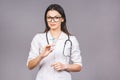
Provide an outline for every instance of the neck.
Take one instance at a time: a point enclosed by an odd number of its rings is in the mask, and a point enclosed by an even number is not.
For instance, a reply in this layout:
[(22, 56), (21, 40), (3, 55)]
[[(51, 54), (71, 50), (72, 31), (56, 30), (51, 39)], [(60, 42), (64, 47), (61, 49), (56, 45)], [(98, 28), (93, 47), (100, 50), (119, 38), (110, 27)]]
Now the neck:
[(58, 39), (62, 31), (60, 30), (50, 30), (50, 32), (53, 38)]

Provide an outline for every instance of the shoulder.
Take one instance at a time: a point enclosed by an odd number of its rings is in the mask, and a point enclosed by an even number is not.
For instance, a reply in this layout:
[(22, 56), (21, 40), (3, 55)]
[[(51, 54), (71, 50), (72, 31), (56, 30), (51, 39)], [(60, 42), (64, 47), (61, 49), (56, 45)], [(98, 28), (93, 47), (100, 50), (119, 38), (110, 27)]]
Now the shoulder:
[(37, 35), (36, 33), (34, 37), (37, 38), (43, 37), (47, 34), (45, 33), (37, 33)]
[(45, 37), (46, 33), (36, 33), (34, 37), (33, 36), (33, 40), (38, 40)]
[(74, 44), (78, 44), (79, 42), (76, 36), (72, 35), (70, 35), (70, 39), (73, 43), (74, 41)]
[(70, 35), (70, 40), (77, 40), (76, 36), (72, 35)]

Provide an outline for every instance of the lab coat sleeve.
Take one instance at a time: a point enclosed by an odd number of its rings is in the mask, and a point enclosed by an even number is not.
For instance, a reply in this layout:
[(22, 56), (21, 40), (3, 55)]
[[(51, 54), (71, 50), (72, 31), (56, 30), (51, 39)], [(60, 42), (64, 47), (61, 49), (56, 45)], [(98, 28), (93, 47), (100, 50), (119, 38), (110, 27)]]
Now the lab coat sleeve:
[(71, 61), (74, 63), (72, 64), (78, 64), (82, 66), (82, 60), (81, 53), (78, 41), (75, 36), (71, 36), (72, 46)]
[(40, 49), (39, 34), (36, 34), (33, 39), (31, 43), (31, 45), (28, 58), (27, 60), (27, 64), (28, 66), (28, 62), (33, 59), (37, 57), (39, 55)]

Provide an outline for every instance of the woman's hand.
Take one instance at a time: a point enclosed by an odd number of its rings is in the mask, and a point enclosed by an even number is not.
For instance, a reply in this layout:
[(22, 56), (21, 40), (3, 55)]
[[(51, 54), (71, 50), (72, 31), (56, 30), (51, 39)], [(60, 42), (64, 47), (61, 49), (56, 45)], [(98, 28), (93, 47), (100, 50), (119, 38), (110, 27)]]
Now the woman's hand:
[(49, 55), (49, 53), (53, 51), (53, 49), (51, 47), (54, 45), (48, 45), (44, 47), (40, 54), (40, 55), (33, 59), (29, 61), (28, 66), (28, 67), (30, 70), (37, 66), (43, 58)]
[(41, 53), (41, 57), (43, 58), (49, 55), (49, 52), (50, 54), (53, 50), (52, 46), (54, 45), (46, 45), (43, 49)]
[(57, 62), (51, 65), (54, 69), (58, 71), (62, 71), (67, 69), (67, 65), (65, 64), (59, 63), (61, 62)]
[(82, 68), (82, 66), (78, 64), (63, 64), (59, 62), (55, 62), (57, 63), (52, 64), (52, 67), (57, 71), (62, 71), (75, 72), (79, 72)]

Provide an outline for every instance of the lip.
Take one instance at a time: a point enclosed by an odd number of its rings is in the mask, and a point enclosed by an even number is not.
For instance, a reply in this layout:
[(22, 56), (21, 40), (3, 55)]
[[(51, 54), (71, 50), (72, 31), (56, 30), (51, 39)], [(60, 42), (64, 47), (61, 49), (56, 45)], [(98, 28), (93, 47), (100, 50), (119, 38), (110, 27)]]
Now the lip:
[(57, 24), (50, 24), (50, 26), (55, 26)]

